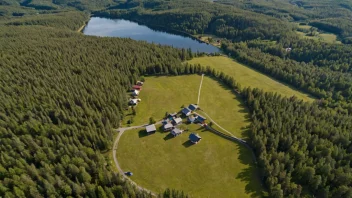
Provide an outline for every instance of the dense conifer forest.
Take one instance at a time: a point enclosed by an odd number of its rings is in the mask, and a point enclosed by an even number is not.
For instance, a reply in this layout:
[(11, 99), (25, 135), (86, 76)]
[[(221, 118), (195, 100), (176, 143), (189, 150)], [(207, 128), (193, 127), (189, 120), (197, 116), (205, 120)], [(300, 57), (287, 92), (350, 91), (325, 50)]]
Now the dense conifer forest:
[[(114, 173), (111, 164), (104, 153), (111, 148), (114, 130), (124, 116), (128, 88), (145, 74), (172, 75), (205, 73), (222, 81), (241, 95), (250, 109), (252, 120), (249, 142), (255, 152), (263, 181), (271, 197), (352, 197), (352, 138), (351, 133), (352, 116), (351, 47), (349, 43), (350, 31), (350, 1), (318, 1), (246, 1), (222, 0), (217, 3), (201, 1), (132, 0), (124, 1), (98, 0), (75, 1), (67, 0), (0, 0), (0, 197), (152, 197), (140, 191)], [(127, 39), (91, 37), (76, 32), (89, 18), (90, 14), (101, 16), (126, 18), (150, 25), (160, 25), (191, 34), (212, 34), (222, 38), (222, 48), (226, 53), (251, 67), (314, 95), (318, 100), (313, 103), (305, 103), (294, 98), (285, 98), (273, 93), (265, 93), (260, 90), (241, 87), (233, 78), (208, 67), (181, 63), (195, 55), (188, 51), (154, 45)], [(344, 44), (330, 44), (298, 37), (295, 31), (297, 27), (291, 22), (303, 22), (324, 30), (336, 33)], [(167, 190), (159, 196), (166, 197), (186, 197), (184, 193), (173, 190)]]
[(117, 128), (123, 116), (123, 111), (127, 104), (127, 96), (126, 92), (131, 85), (137, 81), (142, 73), (161, 70), (172, 71), (188, 57), (188, 53), (168, 47), (162, 47), (128, 39), (123, 39), (88, 37), (75, 31), (88, 18), (84, 12), (61, 12), (56, 14), (50, 13), (12, 19), (0, 26), (0, 74), (1, 78), (0, 95), (0, 197), (65, 197), (70, 196), (79, 197), (83, 196), (94, 197), (151, 197), (124, 181), (112, 171), (112, 166), (103, 153), (111, 148), (114, 133), (113, 128)]

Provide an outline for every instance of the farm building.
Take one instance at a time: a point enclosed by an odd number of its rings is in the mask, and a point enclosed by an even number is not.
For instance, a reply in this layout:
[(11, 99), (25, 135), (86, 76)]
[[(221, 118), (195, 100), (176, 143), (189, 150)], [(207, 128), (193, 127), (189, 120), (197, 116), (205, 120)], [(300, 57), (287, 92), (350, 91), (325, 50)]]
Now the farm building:
[(141, 91), (135, 90), (132, 92), (133, 97), (134, 96), (138, 96), (140, 92)]
[(143, 86), (144, 83), (140, 81), (137, 81), (136, 85), (137, 84), (139, 86)]
[(129, 104), (130, 105), (137, 105), (138, 103), (139, 101), (140, 103), (141, 99), (130, 99)]
[(177, 128), (174, 128), (171, 132), (172, 135), (177, 136), (181, 134), (182, 134), (183, 131)]
[(175, 118), (173, 121), (174, 124), (177, 125), (182, 123), (182, 119), (180, 118)]
[(168, 118), (172, 118), (176, 117), (177, 113), (175, 111), (174, 113), (170, 113), (168, 114)]
[(146, 132), (149, 134), (155, 133), (156, 132), (156, 128), (154, 124), (153, 124), (146, 126)]
[(183, 108), (185, 109), (182, 109), (182, 113), (186, 116), (187, 116), (191, 115), (191, 110), (187, 108)]
[(195, 122), (202, 123), (204, 123), (206, 119), (206, 118), (199, 115), (196, 117), (196, 118)]
[(164, 132), (165, 131), (169, 131), (173, 129), (173, 125), (170, 123), (166, 123), (163, 127)]
[(196, 144), (202, 139), (198, 134), (192, 133), (189, 135), (189, 139), (192, 143)]
[(138, 91), (142, 90), (142, 87), (138, 85), (135, 85), (131, 88), (134, 90), (138, 90)]
[(188, 107), (189, 110), (194, 111), (198, 109), (198, 106), (193, 104), (190, 104)]
[(192, 123), (197, 119), (193, 116), (189, 116), (187, 120), (188, 120), (189, 123)]

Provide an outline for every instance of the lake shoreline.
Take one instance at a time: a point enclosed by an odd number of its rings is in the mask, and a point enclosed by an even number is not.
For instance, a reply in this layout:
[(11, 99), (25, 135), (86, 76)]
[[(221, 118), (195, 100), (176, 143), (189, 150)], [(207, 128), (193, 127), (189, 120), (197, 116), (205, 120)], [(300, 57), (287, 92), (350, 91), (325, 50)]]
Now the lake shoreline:
[[(148, 42), (161, 44), (162, 45), (168, 45), (173, 47), (186, 49), (191, 48), (193, 52), (214, 53), (219, 53), (224, 54), (220, 47), (204, 41), (199, 38), (199, 36), (193, 35), (186, 32), (181, 31), (173, 29), (158, 25), (149, 25), (137, 20), (130, 19), (122, 17), (116, 18), (101, 16), (97, 15), (93, 15), (88, 22), (85, 26), (85, 28), (80, 29), (83, 33), (88, 35), (105, 36), (119, 37), (130, 38), (136, 40), (144, 40)], [(93, 30), (89, 30), (88, 24), (91, 23), (95, 26), (103, 26), (99, 29), (97, 27)], [(123, 25), (127, 26), (127, 28), (130, 28), (128, 37), (126, 34), (127, 29)], [(152, 34), (156, 34), (155, 39), (151, 39), (150, 36)], [(134, 23), (141, 27), (131, 27)], [(105, 22), (107, 27), (103, 27), (105, 26), (100, 24)], [(133, 28), (135, 28), (137, 32), (133, 32)], [(184, 37), (185, 39), (184, 41), (179, 37)], [(112, 22), (105, 20), (110, 20), (115, 22), (116, 24)], [(84, 32), (86, 30), (83, 30), (88, 28), (88, 31)], [(101, 20), (101, 22), (97, 22), (97, 20)], [(105, 28), (105, 32), (101, 31)], [(143, 34), (145, 34), (145, 38), (143, 38)], [(192, 39), (196, 43), (191, 42)], [(96, 35), (94, 31), (98, 33)], [(143, 31), (149, 31), (146, 33)], [(116, 26), (115, 28), (112, 26)], [(92, 27), (89, 29), (93, 29)]]

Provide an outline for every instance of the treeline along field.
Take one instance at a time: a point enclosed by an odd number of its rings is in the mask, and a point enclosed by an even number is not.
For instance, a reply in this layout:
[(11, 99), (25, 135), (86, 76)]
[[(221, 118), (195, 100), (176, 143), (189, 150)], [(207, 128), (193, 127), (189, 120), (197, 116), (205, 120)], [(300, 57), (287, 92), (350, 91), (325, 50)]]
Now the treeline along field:
[[(173, 75), (203, 73), (219, 79), (242, 94), (251, 110), (253, 122), (250, 143), (254, 148), (266, 187), (272, 197), (314, 196), (319, 197), (352, 197), (351, 160), (351, 93), (349, 45), (322, 44), (318, 41), (303, 40), (294, 32), (296, 28), (281, 19), (246, 10), (199, 1), (166, 1), (162, 0), (117, 2), (109, 1), (31, 1), (3, 0), (0, 7), (0, 196), (5, 197), (124, 197), (151, 197), (121, 180), (112, 172), (111, 165), (100, 153), (111, 148), (112, 131), (124, 117), (123, 110), (126, 106), (126, 90), (143, 74)], [(315, 103), (304, 103), (294, 98), (283, 98), (278, 95), (242, 88), (235, 79), (213, 69), (198, 65), (180, 64), (194, 56), (188, 52), (125, 39), (88, 37), (74, 31), (85, 22), (89, 11), (104, 16), (134, 18), (147, 23), (160, 19), (161, 25), (166, 24), (172, 28), (194, 34), (210, 33), (225, 38), (223, 48), (243, 62), (289, 84), (313, 94), (322, 100)], [(286, 48), (292, 47), (291, 53), (286, 53)], [(84, 10), (88, 13), (81, 13), (77, 10)], [(169, 190), (165, 196), (170, 196)]]

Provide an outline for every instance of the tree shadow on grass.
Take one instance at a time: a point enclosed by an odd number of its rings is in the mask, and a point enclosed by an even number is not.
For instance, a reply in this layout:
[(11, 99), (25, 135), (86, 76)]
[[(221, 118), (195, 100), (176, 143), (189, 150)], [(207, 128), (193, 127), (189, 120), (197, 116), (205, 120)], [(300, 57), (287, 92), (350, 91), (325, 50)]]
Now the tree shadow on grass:
[(149, 135), (145, 130), (140, 130), (138, 133), (139, 138), (141, 138), (145, 137)]
[(236, 143), (240, 154), (238, 160), (243, 164), (248, 165), (248, 167), (242, 170), (236, 177), (236, 179), (240, 179), (240, 180), (245, 182), (246, 184), (245, 189), (246, 193), (250, 194), (251, 197), (263, 197), (265, 189), (262, 185), (260, 174), (258, 167), (256, 165), (255, 161), (254, 161), (252, 152), (246, 147), (240, 144)]
[(188, 140), (182, 144), (185, 148), (187, 148), (193, 145), (193, 143), (189, 140)]
[(168, 133), (163, 139), (166, 141), (171, 139), (175, 137), (170, 133)]

